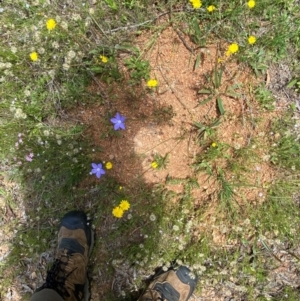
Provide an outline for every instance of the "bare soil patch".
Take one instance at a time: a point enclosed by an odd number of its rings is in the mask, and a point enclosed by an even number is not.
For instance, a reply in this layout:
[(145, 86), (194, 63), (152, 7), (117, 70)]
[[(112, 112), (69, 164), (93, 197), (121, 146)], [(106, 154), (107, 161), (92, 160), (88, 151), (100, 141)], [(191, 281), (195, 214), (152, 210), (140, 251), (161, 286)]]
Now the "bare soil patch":
[[(198, 104), (207, 97), (197, 93), (201, 89), (209, 87), (204, 76), (210, 76), (216, 65), (217, 59), (224, 53), (224, 49), (217, 49), (216, 44), (206, 47), (193, 54), (188, 50), (172, 28), (167, 28), (157, 38), (152, 46), (148, 47), (147, 41), (153, 39), (150, 32), (138, 37), (136, 43), (143, 52), (145, 59), (149, 60), (152, 71), (151, 78), (158, 79), (159, 85), (158, 90), (147, 93), (144, 87), (122, 87), (115, 85), (108, 101), (110, 108), (102, 105), (78, 109), (77, 115), (88, 128), (87, 134), (91, 136), (95, 146), (100, 152), (95, 151), (94, 159), (102, 161), (113, 161), (114, 167), (110, 174), (124, 184), (128, 184), (138, 177), (142, 177), (147, 184), (165, 183), (167, 177), (176, 178), (197, 178), (200, 188), (194, 189), (195, 202), (200, 204), (219, 191), (217, 181), (202, 172), (195, 172), (193, 165), (198, 154), (206, 150), (197, 138), (198, 133), (193, 122), (209, 125), (219, 117), (220, 121), (215, 137), (218, 142), (225, 144), (237, 150), (250, 145), (257, 154), (257, 161), (248, 167), (247, 182), (247, 187), (242, 187), (235, 193), (248, 202), (261, 202), (265, 187), (272, 182), (275, 176), (275, 171), (269, 161), (269, 155), (261, 145), (267, 145), (269, 128), (272, 120), (281, 113), (281, 108), (272, 112), (262, 111), (259, 107), (253, 94), (249, 92), (258, 81), (247, 67), (236, 64), (231, 58), (225, 63), (220, 90), (224, 89), (229, 86), (239, 86), (238, 97), (234, 98), (222, 95), (222, 100), (226, 113), (221, 117), (214, 99), (203, 105)], [(112, 112), (118, 111), (127, 117), (126, 123), (127, 129), (121, 132), (121, 137), (105, 137), (105, 132), (107, 128), (102, 122), (108, 109)], [(155, 154), (165, 155), (169, 153), (169, 162), (166, 169), (158, 170), (151, 168), (151, 163)], [(172, 120), (158, 121), (157, 113), (160, 108), (171, 108), (173, 116)], [(194, 63), (198, 54), (201, 54), (202, 62), (194, 71)], [(182, 192), (182, 184), (167, 186), (176, 192)], [(94, 84), (90, 89), (97, 90), (98, 85)], [(229, 173), (225, 176), (229, 179), (235, 176)], [(220, 161), (220, 167), (224, 167)]]

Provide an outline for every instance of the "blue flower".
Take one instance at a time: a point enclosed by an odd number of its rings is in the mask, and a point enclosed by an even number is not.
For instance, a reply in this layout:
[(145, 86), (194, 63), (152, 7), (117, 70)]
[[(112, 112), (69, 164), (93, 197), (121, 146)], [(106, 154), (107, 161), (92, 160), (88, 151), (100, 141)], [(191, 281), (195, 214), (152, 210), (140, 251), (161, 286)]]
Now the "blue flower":
[(90, 174), (96, 174), (96, 177), (99, 178), (103, 175), (105, 174), (105, 170), (102, 168), (102, 164), (101, 163), (97, 164), (96, 163), (92, 163), (92, 169)]
[(126, 118), (119, 113), (117, 112), (114, 118), (111, 118), (110, 120), (114, 125), (114, 130), (122, 129), (125, 130), (125, 124), (124, 122)]

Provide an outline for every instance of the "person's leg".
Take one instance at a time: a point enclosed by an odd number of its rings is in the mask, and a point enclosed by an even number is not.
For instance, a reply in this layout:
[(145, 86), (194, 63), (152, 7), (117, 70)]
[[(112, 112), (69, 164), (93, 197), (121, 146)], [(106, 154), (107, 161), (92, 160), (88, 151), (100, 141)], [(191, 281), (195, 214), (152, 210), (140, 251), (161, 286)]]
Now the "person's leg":
[(90, 296), (89, 285), (87, 277), (87, 269), (88, 259), (94, 242), (93, 232), (89, 224), (85, 213), (80, 211), (73, 211), (66, 214), (62, 219), (59, 230), (58, 237), (58, 247), (55, 261), (50, 269), (47, 273), (46, 281), (33, 295), (30, 301), (45, 301), (49, 300), (56, 301), (88, 301)]
[(55, 290), (51, 289), (48, 289), (46, 288), (42, 290), (34, 293), (31, 298), (30, 301), (64, 301), (64, 300)]
[(192, 294), (196, 286), (197, 278), (186, 266), (181, 266), (177, 269), (172, 269), (166, 272), (162, 272), (155, 276), (153, 280), (145, 291), (137, 301), (157, 301), (161, 300), (174, 301), (187, 301)]

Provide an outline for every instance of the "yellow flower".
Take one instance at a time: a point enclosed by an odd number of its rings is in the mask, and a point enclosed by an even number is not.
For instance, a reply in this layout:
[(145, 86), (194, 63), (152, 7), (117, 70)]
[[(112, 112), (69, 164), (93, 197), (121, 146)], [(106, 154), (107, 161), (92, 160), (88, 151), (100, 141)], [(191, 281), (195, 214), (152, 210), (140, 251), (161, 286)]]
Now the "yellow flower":
[(210, 145), (214, 148), (216, 148), (217, 147), (217, 143), (215, 142), (214, 142)]
[(152, 168), (155, 169), (158, 167), (158, 163), (155, 161), (154, 160), (151, 164)]
[(158, 85), (158, 81), (155, 79), (151, 79), (147, 82), (147, 86), (150, 88), (154, 88)]
[(117, 207), (113, 208), (112, 212), (113, 216), (117, 218), (121, 218), (123, 216), (124, 212), (118, 205)]
[(213, 5), (211, 5), (207, 7), (207, 11), (210, 12), (214, 12), (212, 11), (216, 10), (216, 7)]
[(202, 6), (202, 2), (199, 0), (190, 0), (190, 2), (194, 9), (198, 9)]
[(253, 0), (250, 0), (250, 2), (249, 0), (247, 4), (250, 9), (254, 8), (256, 4), (257, 3)]
[(230, 44), (226, 53), (226, 56), (230, 56), (232, 54), (236, 53), (239, 49), (239, 47), (237, 43), (234, 43)]
[(124, 188), (121, 186), (119, 186), (119, 190), (122, 190)]
[(53, 19), (48, 19), (46, 23), (46, 26), (49, 31), (53, 30), (56, 26), (56, 21)]
[(248, 42), (251, 46), (252, 45), (256, 42), (256, 37), (251, 35), (251, 36), (248, 37)]
[(113, 166), (111, 162), (107, 162), (105, 165), (105, 166), (107, 170), (112, 169)]
[(119, 205), (120, 208), (124, 211), (128, 210), (130, 207), (130, 203), (126, 200), (122, 200)]
[(34, 52), (30, 53), (30, 59), (33, 61), (37, 61), (38, 60), (38, 56), (37, 52)]
[(103, 63), (107, 63), (108, 62), (108, 58), (106, 56), (100, 55), (100, 58)]
[(224, 61), (225, 60), (221, 57), (219, 57), (217, 61), (219, 64), (223, 63)]

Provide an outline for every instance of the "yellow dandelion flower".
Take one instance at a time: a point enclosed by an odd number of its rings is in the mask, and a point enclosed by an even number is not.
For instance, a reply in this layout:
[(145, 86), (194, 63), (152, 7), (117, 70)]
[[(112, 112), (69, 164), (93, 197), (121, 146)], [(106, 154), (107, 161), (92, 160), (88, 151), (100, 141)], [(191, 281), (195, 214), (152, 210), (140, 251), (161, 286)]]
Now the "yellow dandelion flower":
[(53, 30), (56, 26), (56, 21), (53, 19), (48, 19), (46, 23), (46, 26), (49, 31)]
[(119, 205), (119, 206), (123, 211), (127, 211), (130, 207), (130, 203), (126, 200), (122, 200)]
[(194, 9), (200, 9), (202, 5), (202, 2), (199, 0), (190, 0), (190, 2)]
[(147, 83), (147, 87), (152, 88), (153, 88), (157, 87), (158, 83), (159, 82), (155, 79), (150, 79)]
[(158, 167), (158, 163), (155, 161), (154, 160), (151, 164), (151, 166), (154, 170), (155, 169)]
[(108, 61), (108, 57), (101, 55), (100, 54), (100, 58), (103, 63), (107, 63)]
[(255, 7), (256, 3), (254, 0), (251, 0), (247, 2), (248, 7), (251, 9)]
[(256, 37), (251, 35), (251, 36), (248, 37), (248, 42), (250, 45), (254, 45), (252, 44), (256, 43)]
[(114, 208), (113, 207), (112, 213), (114, 217), (118, 218), (122, 218), (122, 217), (124, 213), (124, 211), (118, 206)]
[(106, 163), (105, 166), (107, 170), (112, 169), (113, 165), (110, 161)]
[(237, 52), (238, 52), (239, 48), (238, 44), (237, 43), (233, 43), (231, 44), (230, 44), (227, 51), (226, 52), (226, 56), (229, 56)]
[(210, 145), (214, 148), (216, 148), (217, 147), (217, 143), (215, 142), (214, 142)]
[(37, 52), (34, 52), (30, 53), (30, 59), (33, 61), (37, 61), (38, 60), (38, 56)]
[(119, 186), (119, 190), (122, 190), (124, 188), (121, 186)]
[(211, 5), (207, 7), (207, 11), (210, 12), (214, 12), (212, 11), (216, 10), (216, 7), (213, 5)]

